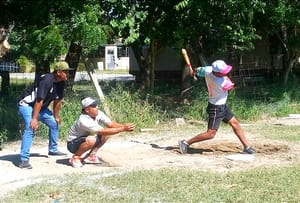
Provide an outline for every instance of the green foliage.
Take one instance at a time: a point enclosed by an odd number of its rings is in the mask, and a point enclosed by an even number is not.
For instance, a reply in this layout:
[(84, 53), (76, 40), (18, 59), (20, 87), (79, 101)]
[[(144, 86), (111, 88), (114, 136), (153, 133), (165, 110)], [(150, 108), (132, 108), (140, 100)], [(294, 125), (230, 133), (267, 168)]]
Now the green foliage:
[(100, 44), (107, 43), (108, 37), (115, 38), (112, 36), (112, 30), (108, 24), (107, 19), (98, 1), (94, 0), (84, 1), (72, 1), (50, 0), (46, 3), (43, 1), (14, 1), (14, 0), (7, 3), (8, 5), (7, 9), (9, 10), (10, 6), (15, 9), (10, 12), (17, 13), (10, 21), (15, 21), (17, 25), (14, 29), (13, 35), (14, 51), (21, 53), (35, 62), (39, 62), (45, 60), (53, 61), (53, 59), (66, 53), (68, 46), (73, 42), (77, 42), (82, 45), (84, 54), (90, 51), (97, 49)]
[(54, 25), (49, 25), (40, 29), (34, 30), (30, 37), (31, 45), (30, 43), (29, 49), (31, 50), (32, 58), (32, 59), (39, 62), (47, 59), (52, 61), (53, 60), (59, 56), (66, 53), (67, 50), (65, 45), (64, 40), (62, 37), (61, 29), (58, 26)]
[[(77, 42), (82, 45), (84, 55), (94, 50), (101, 44), (108, 43), (114, 43), (117, 38), (123, 38), (127, 45), (140, 48), (153, 42), (160, 48), (165, 46), (188, 47), (196, 53), (202, 52), (204, 57), (228, 54), (241, 54), (248, 50), (252, 50), (256, 41), (267, 35), (276, 36), (279, 44), (284, 50), (277, 49), (278, 52), (283, 52), (283, 56), (285, 75), (289, 72), (288, 65), (295, 61), (299, 56), (299, 24), (299, 1), (286, 0), (272, 1), (257, 0), (253, 1), (232, 0), (218, 1), (214, 0), (202, 1), (194, 0), (160, 1), (138, 0), (140, 1), (115, 0), (99, 1), (95, 0), (83, 1), (48, 0), (46, 4), (43, 0), (29, 1), (10, 0), (3, 5), (3, 19), (12, 18), (9, 22), (17, 22), (14, 31), (11, 35), (13, 42), (12, 46), (14, 51), (18, 51), (32, 60), (39, 60), (48, 59), (51, 63), (53, 58), (64, 53), (71, 42)], [(144, 58), (141, 50), (135, 52), (137, 59)], [(138, 59), (139, 67), (150, 63)], [(153, 48), (149, 56), (156, 54)]]
[(34, 66), (34, 64), (25, 56), (21, 55), (18, 59), (17, 62), (20, 66), (20, 72), (25, 73), (33, 72), (35, 71)]
[(255, 120), (261, 116), (261, 112), (265, 110), (264, 109), (265, 104), (261, 105), (257, 104), (254, 102), (250, 102), (244, 99), (234, 97), (230, 99), (230, 102), (228, 102), (231, 108), (236, 115), (237, 118), (241, 120)]
[(5, 130), (0, 132), (0, 151), (2, 149), (2, 145), (6, 142), (8, 138), (8, 133), (6, 128)]
[(81, 102), (80, 104), (81, 98), (82, 97), (74, 95), (70, 95), (66, 97), (63, 103), (63, 105), (60, 112), (60, 116), (62, 120), (62, 122), (60, 126), (60, 136), (61, 138), (65, 138), (69, 135), (68, 134), (70, 128), (78, 118), (81, 112)]
[(12, 96), (7, 96), (5, 97), (1, 96), (0, 99), (0, 146), (7, 141), (15, 140), (19, 137), (20, 133), (19, 129), (21, 128), (21, 120), (19, 116), (18, 117), (16, 102), (14, 95), (10, 95)]
[(190, 1), (191, 2), (190, 0), (189, 0), (182, 0), (184, 1), (180, 1), (176, 6), (175, 4), (175, 9), (179, 11), (182, 10), (186, 9)]
[[(136, 41), (140, 41), (147, 44), (146, 42), (148, 37), (148, 33), (142, 33), (142, 31), (143, 26), (141, 25), (148, 22), (145, 21), (148, 14), (149, 14), (147, 10), (143, 7), (141, 6), (144, 4), (136, 4), (138, 5), (132, 4), (128, 4), (127, 2), (121, 1), (111, 1), (111, 3), (112, 7), (116, 6), (121, 9), (115, 11), (116, 13), (114, 18), (114, 15), (111, 21), (110, 20), (110, 25), (115, 29), (117, 29), (121, 36), (126, 36), (124, 44), (131, 44), (135, 42)], [(124, 16), (121, 19), (120, 16)]]
[(121, 86), (117, 86), (117, 88), (112, 91), (107, 97), (108, 101), (109, 101), (112, 112), (111, 112), (114, 119), (120, 122), (131, 122), (135, 123), (139, 127), (146, 127), (150, 125), (154, 125), (156, 121), (161, 119), (164, 116), (160, 114), (160, 112), (155, 110), (154, 106), (149, 103), (148, 99), (142, 100), (138, 92), (132, 94), (128, 91), (124, 91)]
[(207, 118), (207, 114), (206, 110), (208, 99), (208, 94), (205, 86), (197, 86), (196, 89), (193, 90), (193, 97), (190, 104), (184, 105), (184, 117), (191, 120), (204, 120)]
[[(254, 1), (241, 1), (237, 0), (229, 1), (223, 1), (221, 2), (213, 0), (201, 2), (189, 0), (191, 1), (182, 1), (176, 6), (179, 24), (176, 28), (176, 37), (180, 43), (184, 39), (183, 43), (189, 43), (189, 46), (200, 48), (207, 56), (215, 55), (217, 52), (224, 53), (229, 50), (233, 50), (240, 52), (253, 49), (254, 45), (253, 44), (255, 40), (260, 39), (260, 36), (256, 33), (256, 29), (254, 26), (254, 13), (263, 9), (265, 4)], [(187, 27), (189, 31), (187, 36), (186, 32)], [(199, 45), (199, 38), (201, 43)], [(184, 44), (180, 46), (186, 46)], [(195, 23), (196, 22), (202, 22), (200, 23)]]
[[(83, 49), (83, 53), (86, 54), (91, 51), (97, 49), (99, 45), (107, 42), (109, 34), (111, 34), (111, 30), (100, 20), (103, 14), (103, 12), (98, 4), (88, 4), (88, 3), (83, 6), (83, 11), (74, 10), (71, 18), (69, 23), (63, 24), (64, 29), (70, 31), (67, 33), (65, 35), (69, 41), (77, 41), (82, 45)], [(55, 19), (58, 20), (63, 20), (61, 19)]]

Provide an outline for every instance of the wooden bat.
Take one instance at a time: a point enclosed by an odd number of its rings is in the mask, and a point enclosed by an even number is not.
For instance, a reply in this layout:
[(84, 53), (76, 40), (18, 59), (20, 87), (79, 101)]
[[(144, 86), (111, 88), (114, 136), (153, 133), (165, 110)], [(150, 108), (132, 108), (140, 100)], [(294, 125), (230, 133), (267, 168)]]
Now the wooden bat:
[(182, 49), (181, 52), (182, 50), (182, 54), (186, 63), (187, 67), (189, 68), (191, 77), (195, 78), (193, 79), (196, 80), (197, 80), (196, 76), (195, 76), (193, 68), (192, 68), (190, 60), (187, 52), (186, 49)]

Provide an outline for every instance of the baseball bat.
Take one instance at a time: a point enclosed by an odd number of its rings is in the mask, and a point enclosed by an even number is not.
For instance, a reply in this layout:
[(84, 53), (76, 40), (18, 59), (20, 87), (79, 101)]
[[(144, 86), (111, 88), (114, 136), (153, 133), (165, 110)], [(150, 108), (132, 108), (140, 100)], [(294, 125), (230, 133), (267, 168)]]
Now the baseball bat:
[(194, 73), (194, 69), (193, 71), (190, 60), (187, 52), (186, 49), (183, 48), (181, 51), (182, 51), (182, 54), (188, 68), (189, 68), (191, 77), (192, 77), (196, 80), (197, 79)]

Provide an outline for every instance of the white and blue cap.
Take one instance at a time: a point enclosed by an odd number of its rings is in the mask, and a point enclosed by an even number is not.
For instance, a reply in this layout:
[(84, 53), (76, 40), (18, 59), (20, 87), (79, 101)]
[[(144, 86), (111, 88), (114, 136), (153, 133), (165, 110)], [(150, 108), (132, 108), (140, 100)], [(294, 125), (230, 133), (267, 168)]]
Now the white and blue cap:
[(98, 101), (90, 97), (87, 97), (85, 98), (81, 101), (82, 109), (86, 108), (90, 106), (97, 106), (98, 105)]
[(222, 60), (217, 60), (213, 62), (212, 65), (212, 69), (214, 72), (218, 72), (224, 75), (228, 74), (231, 71), (232, 67), (232, 66), (227, 64)]

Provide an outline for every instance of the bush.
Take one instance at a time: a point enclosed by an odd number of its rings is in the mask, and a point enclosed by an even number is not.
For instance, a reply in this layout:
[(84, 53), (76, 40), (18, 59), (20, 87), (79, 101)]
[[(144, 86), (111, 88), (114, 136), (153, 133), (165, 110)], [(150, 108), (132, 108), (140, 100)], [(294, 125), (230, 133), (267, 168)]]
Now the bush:
[(26, 57), (22, 55), (21, 55), (17, 61), (17, 62), (20, 66), (20, 72), (25, 73), (35, 72), (35, 65)]
[(0, 145), (6, 142), (7, 141), (13, 140), (19, 137), (20, 133), (19, 131), (20, 127), (20, 117), (18, 116), (16, 103), (14, 94), (10, 96), (4, 96), (0, 98)]
[(157, 120), (164, 120), (164, 113), (159, 111), (160, 110), (155, 109), (155, 105), (150, 103), (147, 97), (143, 99), (142, 93), (138, 91), (132, 93), (127, 90), (123, 90), (125, 89), (119, 85), (111, 91), (107, 97), (108, 102), (111, 109), (111, 113), (113, 118), (117, 121), (122, 123), (131, 122), (135, 123), (137, 127), (149, 127), (155, 124)]

